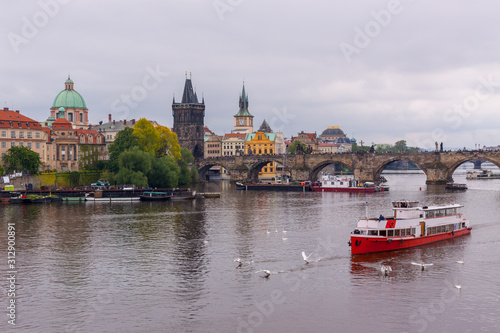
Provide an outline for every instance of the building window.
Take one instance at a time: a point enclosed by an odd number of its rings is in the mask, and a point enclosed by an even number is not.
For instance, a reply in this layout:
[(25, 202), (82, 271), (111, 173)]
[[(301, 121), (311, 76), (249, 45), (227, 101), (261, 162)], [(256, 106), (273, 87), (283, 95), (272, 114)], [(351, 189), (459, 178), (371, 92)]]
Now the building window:
[(2, 142), (1, 145), (2, 148), (6, 148), (6, 142)]
[(40, 144), (38, 141), (36, 144), (36, 149), (40, 149)]
[(7, 136), (6, 131), (1, 131), (1, 137), (6, 137)]
[(16, 138), (15, 131), (11, 131), (11, 138)]
[(27, 136), (28, 138), (32, 138), (32, 133), (30, 130), (28, 133), (27, 131)]
[(16, 147), (16, 146), (15, 142), (11, 142), (11, 147)]
[(21, 131), (19, 133), (19, 138), (24, 138), (24, 133), (25, 132)]
[(33, 143), (29, 142), (28, 141), (27, 146), (30, 150), (32, 148), (32, 144)]
[(79, 114), (80, 118), (80, 122), (83, 122), (83, 113), (81, 113)]
[(68, 113), (68, 120), (69, 122), (73, 122), (73, 113)]
[(35, 136), (36, 138), (40, 138), (40, 132), (36, 132)]

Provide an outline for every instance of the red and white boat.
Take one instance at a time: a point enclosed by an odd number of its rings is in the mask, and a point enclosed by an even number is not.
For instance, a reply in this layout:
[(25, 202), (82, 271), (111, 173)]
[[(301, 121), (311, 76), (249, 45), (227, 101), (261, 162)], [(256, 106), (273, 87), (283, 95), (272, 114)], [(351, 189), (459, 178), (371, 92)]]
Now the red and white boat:
[(386, 217), (360, 219), (355, 230), (351, 234), (350, 240), (351, 254), (363, 254), (396, 250), (418, 246), (470, 234), (471, 228), (468, 221), (459, 211), (463, 206), (458, 204), (454, 204), (430, 206), (419, 206), (417, 201), (396, 201), (392, 203), (394, 216), (385, 218)]
[(382, 187), (378, 186), (371, 182), (362, 183), (358, 181), (351, 176), (341, 176), (323, 175), (319, 183), (315, 183), (311, 186), (311, 190), (321, 192), (347, 192), (370, 193), (383, 191)]

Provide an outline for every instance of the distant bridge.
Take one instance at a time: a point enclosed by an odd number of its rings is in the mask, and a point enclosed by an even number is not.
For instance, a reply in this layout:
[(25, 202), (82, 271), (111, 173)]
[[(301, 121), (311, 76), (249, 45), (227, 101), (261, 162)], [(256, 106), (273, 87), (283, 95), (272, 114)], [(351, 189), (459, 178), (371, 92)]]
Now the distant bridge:
[[(450, 152), (420, 152), (398, 153), (348, 153), (326, 154), (286, 154), (286, 163), (290, 171), (293, 180), (316, 180), (322, 169), (328, 165), (335, 163), (339, 163), (353, 172), (355, 178), (361, 181), (370, 181), (375, 182), (379, 181), (382, 171), (390, 164), (397, 161), (407, 161), (412, 162), (420, 168), (426, 175), (426, 185), (440, 185), (453, 181), (452, 174), (463, 163), (476, 160), (488, 161), (500, 167), (500, 151), (452, 151)], [(200, 159), (195, 162), (201, 179), (205, 179), (205, 175), (211, 167), (221, 166), (228, 170), (232, 181), (243, 180), (257, 181), (260, 170), (271, 161), (283, 166), (285, 155), (245, 155), (240, 156)]]

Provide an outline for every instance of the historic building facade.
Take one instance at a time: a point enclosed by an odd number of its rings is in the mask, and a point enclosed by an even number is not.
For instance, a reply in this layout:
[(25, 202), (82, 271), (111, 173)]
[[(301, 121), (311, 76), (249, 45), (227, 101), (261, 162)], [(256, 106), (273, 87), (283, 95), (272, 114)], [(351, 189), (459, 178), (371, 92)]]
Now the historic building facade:
[(242, 93), (239, 100), (239, 112), (234, 115), (234, 128), (233, 133), (253, 133), (253, 120), (254, 116), (249, 113), (248, 108), (248, 96), (245, 92), (245, 87), (243, 83)]
[(305, 144), (307, 147), (309, 153), (318, 153), (319, 149), (319, 140), (315, 133), (306, 133), (302, 130), (298, 135), (297, 137), (292, 137), (292, 143), (295, 141), (299, 141)]
[(89, 123), (88, 118), (88, 109), (83, 98), (74, 88), (74, 83), (68, 75), (68, 78), (65, 82), (65, 89), (60, 92), (54, 99), (52, 106), (50, 109), (50, 116), (47, 122), (56, 121), (60, 106), (64, 108), (66, 112), (66, 118), (72, 125), (75, 129), (88, 128)]
[(5, 108), (0, 111), (0, 160), (8, 151), (12, 147), (28, 147), (39, 155), (43, 166), (48, 164), (48, 158), (50, 155), (50, 142), (48, 132), (36, 121), (23, 115), (18, 111), (9, 110), (8, 108)]
[[(276, 133), (268, 133), (260, 131), (255, 132), (257, 133), (247, 133), (245, 141), (245, 150), (246, 154), (251, 155), (260, 155), (275, 154), (275, 145)], [(274, 178), (276, 174), (276, 162), (271, 162), (262, 168), (259, 174), (259, 178), (268, 179)]]
[(193, 89), (191, 79), (186, 78), (182, 99), (180, 103), (176, 103), (174, 96), (172, 107), (173, 117), (173, 130), (177, 135), (180, 147), (189, 149), (195, 158), (204, 158), (204, 123), (205, 109), (204, 98), (200, 104), (199, 102), (196, 93)]
[(222, 156), (232, 156), (243, 155), (245, 151), (245, 143), (246, 133), (230, 133), (224, 135), (222, 141)]

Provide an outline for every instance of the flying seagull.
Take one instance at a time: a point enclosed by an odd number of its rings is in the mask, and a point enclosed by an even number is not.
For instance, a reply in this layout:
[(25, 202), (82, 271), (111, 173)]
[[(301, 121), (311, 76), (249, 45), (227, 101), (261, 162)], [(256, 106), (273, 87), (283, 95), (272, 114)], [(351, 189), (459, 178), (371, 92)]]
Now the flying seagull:
[(432, 263), (430, 264), (424, 264), (412, 262), (411, 264), (416, 265), (421, 267), (422, 271), (424, 271), (426, 266), (430, 266), (434, 265)]
[(269, 278), (269, 277), (271, 274), (272, 273), (268, 270), (262, 270), (262, 269), (256, 272), (257, 273), (263, 272), (264, 273), (263, 277), (265, 278)]
[(386, 266), (382, 265), (380, 269), (382, 273), (386, 276), (388, 276), (388, 273), (391, 272), (392, 272), (392, 270), (391, 266)]
[(458, 260), (460, 261), (456, 261), (456, 263), (463, 264), (464, 264), (464, 260)]
[(307, 263), (309, 263), (309, 258), (312, 254), (312, 253), (307, 256), (306, 255), (305, 251), (302, 251), (302, 256), (303, 260)]

